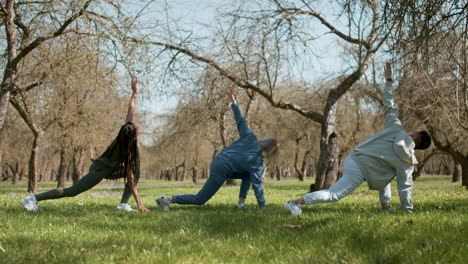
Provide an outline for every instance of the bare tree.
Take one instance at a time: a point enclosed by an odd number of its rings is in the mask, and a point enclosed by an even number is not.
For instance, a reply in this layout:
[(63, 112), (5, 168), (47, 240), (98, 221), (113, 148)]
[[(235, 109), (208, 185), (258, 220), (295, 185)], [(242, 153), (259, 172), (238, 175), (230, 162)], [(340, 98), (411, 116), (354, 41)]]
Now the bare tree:
[[(361, 78), (372, 63), (375, 54), (385, 39), (389, 31), (381, 20), (381, 10), (385, 8), (378, 5), (377, 1), (343, 1), (340, 6), (348, 26), (346, 32), (330, 22), (324, 15), (314, 9), (312, 1), (267, 1), (270, 8), (251, 11), (241, 9), (233, 15), (234, 19), (231, 26), (232, 32), (222, 32), (223, 47), (227, 52), (227, 59), (236, 61), (245, 66), (239, 70), (234, 71), (219, 57), (213, 57), (208, 54), (202, 55), (183, 44), (174, 44), (157, 41), (139, 40), (135, 38), (131, 40), (139, 43), (160, 46), (188, 56), (194, 60), (205, 63), (216, 70), (223, 76), (242, 88), (253, 91), (263, 97), (274, 107), (286, 110), (291, 110), (321, 125), (320, 148), (320, 156), (316, 173), (317, 179), (316, 189), (328, 188), (336, 181), (338, 169), (338, 137), (336, 129), (336, 109), (338, 100)], [(306, 20), (318, 21), (332, 34), (348, 45), (354, 46), (358, 63), (353, 68), (351, 73), (346, 75), (334, 88), (329, 90), (322, 112), (318, 112), (276, 96), (281, 67), (287, 61), (282, 54), (287, 52), (282, 46), (292, 42), (299, 43), (307, 43), (307, 39), (314, 39), (303, 27)], [(262, 75), (261, 81), (251, 77)], [(241, 41), (244, 36), (249, 36), (246, 41)], [(258, 65), (254, 69), (247, 65)], [(260, 71), (256, 75), (252, 70)], [(257, 7), (253, 4), (247, 8)]]
[[(461, 164), (462, 174), (462, 185), (468, 187), (468, 129), (468, 42), (468, 3), (456, 1), (436, 1), (429, 3), (422, 1), (411, 2), (410, 11), (406, 18), (407, 22), (395, 39), (390, 39), (392, 46), (398, 53), (404, 63), (402, 67), (402, 79), (400, 93), (405, 103), (403, 109), (405, 116), (416, 119), (425, 126), (432, 136), (435, 147), (451, 156)], [(407, 34), (408, 30), (412, 34)]]
[[(19, 64), (34, 50), (40, 45), (46, 41), (60, 36), (67, 33), (67, 28), (84, 14), (92, 1), (90, 0), (84, 2), (81, 6), (73, 5), (66, 7), (67, 11), (71, 11), (71, 15), (68, 14), (63, 17), (63, 22), (48, 20), (58, 27), (50, 27), (54, 30), (40, 33), (33, 31), (34, 26), (23, 21), (23, 13), (26, 10), (33, 10), (29, 6), (41, 3), (31, 2), (17, 3), (13, 0), (7, 0), (5, 5), (0, 5), (0, 14), (5, 22), (6, 37), (8, 46), (7, 51), (8, 61), (4, 69), (4, 73), (0, 93), (0, 133), (1, 133), (5, 119), (11, 94), (16, 92), (16, 82)], [(27, 22), (32, 23), (42, 23), (46, 20), (37, 18), (39, 17), (46, 18), (50, 13), (48, 9), (39, 11), (35, 17)], [(56, 9), (64, 8), (64, 4), (59, 1), (51, 1), (52, 3), (44, 2), (45, 5), (55, 6)], [(17, 31), (21, 33), (17, 38)], [(44, 27), (36, 27), (41, 29)]]

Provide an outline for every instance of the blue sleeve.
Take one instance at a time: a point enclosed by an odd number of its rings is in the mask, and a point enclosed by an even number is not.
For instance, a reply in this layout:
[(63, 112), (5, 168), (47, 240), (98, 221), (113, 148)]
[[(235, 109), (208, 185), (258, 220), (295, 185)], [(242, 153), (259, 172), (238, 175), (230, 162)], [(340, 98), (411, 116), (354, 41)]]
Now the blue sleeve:
[(257, 201), (260, 208), (264, 208), (265, 206), (265, 201), (264, 194), (263, 183), (252, 183), (252, 184)]
[(246, 198), (249, 191), (251, 185), (251, 181), (250, 177), (244, 177), (246, 178), (242, 178), (242, 182), (240, 188), (239, 198)]
[(248, 126), (237, 104), (231, 104), (231, 107), (233, 111), (235, 120), (237, 125), (238, 130), (241, 138), (252, 132)]

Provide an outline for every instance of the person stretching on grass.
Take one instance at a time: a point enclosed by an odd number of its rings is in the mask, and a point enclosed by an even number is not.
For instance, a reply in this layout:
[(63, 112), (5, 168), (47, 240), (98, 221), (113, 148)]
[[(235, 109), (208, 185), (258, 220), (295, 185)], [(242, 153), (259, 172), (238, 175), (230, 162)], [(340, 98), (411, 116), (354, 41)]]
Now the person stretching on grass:
[(98, 158), (92, 162), (87, 175), (82, 178), (74, 185), (66, 189), (58, 188), (40, 194), (29, 196), (20, 201), (27, 211), (38, 211), (38, 202), (44, 200), (75, 196), (90, 189), (95, 186), (104, 179), (115, 179), (122, 178), (126, 179), (125, 189), (121, 199), (121, 203), (117, 207), (117, 209), (127, 211), (136, 211), (127, 203), (132, 194), (136, 201), (139, 210), (145, 212), (150, 212), (142, 203), (136, 187), (140, 176), (140, 163), (137, 142), (138, 129), (134, 123), (132, 123), (137, 93), (137, 78), (133, 76), (131, 85), (132, 89), (132, 94), (128, 109), (125, 123), (121, 128), (117, 136), (103, 154)]
[(265, 203), (263, 185), (262, 181), (264, 169), (263, 162), (263, 151), (267, 157), (271, 157), (277, 153), (278, 147), (278, 141), (273, 137), (269, 137), (259, 141), (253, 132), (248, 126), (241, 113), (233, 95), (234, 91), (233, 85), (226, 93), (231, 101), (231, 106), (240, 136), (240, 138), (229, 146), (222, 150), (214, 159), (210, 167), (210, 175), (201, 190), (196, 195), (180, 195), (169, 197), (161, 197), (156, 200), (157, 205), (163, 210), (168, 211), (171, 203), (202, 205), (206, 203), (221, 187), (227, 179), (241, 179), (242, 181), (240, 188), (239, 199), (237, 207), (240, 209), (246, 208), (245, 201), (247, 195), (250, 187), (252, 184), (259, 207), (265, 209)]
[(390, 182), (396, 175), (399, 196), (402, 208), (408, 213), (412, 213), (413, 208), (412, 199), (412, 175), (414, 164), (418, 164), (414, 153), (414, 149), (427, 149), (431, 144), (431, 138), (426, 131), (405, 133), (397, 114), (396, 105), (394, 101), (394, 91), (391, 66), (387, 61), (384, 73), (386, 82), (383, 92), (384, 114), (384, 129), (376, 134), (368, 138), (358, 145), (354, 149), (344, 161), (344, 172), (342, 177), (329, 189), (308, 193), (299, 199), (285, 203), (284, 206), (291, 215), (300, 215), (302, 206), (320, 203), (337, 201), (348, 195), (366, 180), (370, 189), (379, 190), (379, 196), (382, 210), (396, 211), (390, 205), (391, 190)]

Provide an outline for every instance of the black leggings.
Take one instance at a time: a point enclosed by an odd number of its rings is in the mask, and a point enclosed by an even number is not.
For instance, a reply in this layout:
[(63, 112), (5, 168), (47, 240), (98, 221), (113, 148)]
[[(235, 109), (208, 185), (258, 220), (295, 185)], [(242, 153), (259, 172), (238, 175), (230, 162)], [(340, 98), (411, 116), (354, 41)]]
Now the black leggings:
[[(74, 185), (70, 187), (66, 188), (59, 188), (53, 189), (49, 191), (35, 195), (37, 201), (52, 199), (57, 199), (65, 197), (73, 197), (92, 188), (102, 181), (107, 176), (111, 175), (114, 169), (99, 162), (93, 162), (89, 170), (88, 174), (83, 177)], [(130, 187), (127, 182), (124, 192), (122, 196), (121, 203), (127, 203), (132, 194)], [(135, 180), (135, 186), (138, 181), (138, 176)]]

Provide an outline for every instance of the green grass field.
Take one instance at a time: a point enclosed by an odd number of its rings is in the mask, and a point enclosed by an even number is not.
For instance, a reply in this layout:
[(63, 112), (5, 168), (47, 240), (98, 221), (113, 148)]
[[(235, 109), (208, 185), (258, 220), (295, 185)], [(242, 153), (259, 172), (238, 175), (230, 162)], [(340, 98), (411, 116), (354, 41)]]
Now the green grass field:
[[(4, 182), (0, 183), (0, 263), (468, 263), (468, 193), (459, 183), (452, 184), (449, 177), (435, 177), (423, 176), (415, 182), (414, 195), (414, 215), (406, 215), (400, 210), (397, 190), (393, 188), (393, 206), (399, 210), (396, 214), (381, 213), (378, 209), (378, 192), (368, 190), (365, 184), (349, 196), (338, 202), (305, 207), (302, 216), (294, 217), (287, 214), (281, 205), (288, 200), (300, 197), (308, 188), (309, 183), (300, 183), (295, 180), (280, 181), (268, 181), (265, 188), (267, 204), (267, 211), (258, 210), (252, 189), (247, 200), (250, 210), (239, 210), (235, 208), (239, 187), (224, 187), (204, 206), (186, 206), (174, 205), (168, 213), (157, 210), (154, 199), (164, 194), (169, 195), (197, 192), (200, 187), (187, 182), (180, 185), (174, 183), (151, 181), (141, 181), (139, 190), (143, 201), (152, 212), (148, 213), (116, 211), (115, 207), (119, 203), (123, 183), (108, 182), (76, 197), (41, 202), (39, 211), (35, 213), (26, 212), (18, 202), (25, 196), (25, 185), (13, 186)], [(54, 183), (40, 184), (40, 192), (54, 186)]]

